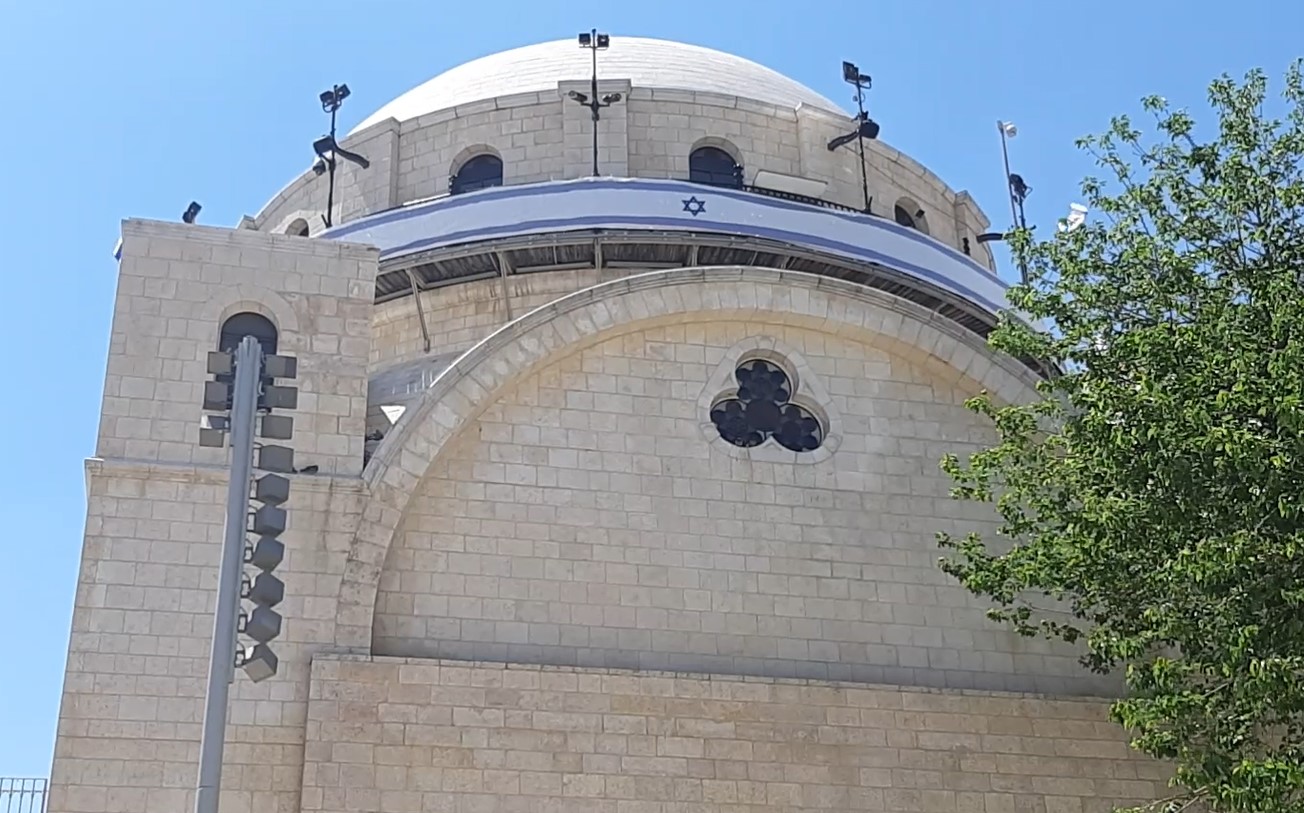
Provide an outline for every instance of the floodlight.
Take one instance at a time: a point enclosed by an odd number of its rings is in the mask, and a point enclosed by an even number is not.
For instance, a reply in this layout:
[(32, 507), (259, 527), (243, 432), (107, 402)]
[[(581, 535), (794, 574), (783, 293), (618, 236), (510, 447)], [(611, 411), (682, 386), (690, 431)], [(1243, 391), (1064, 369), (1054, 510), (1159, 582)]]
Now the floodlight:
[(279, 579), (270, 573), (264, 572), (256, 576), (252, 583), (246, 585), (243, 597), (253, 601), (260, 606), (273, 607), (282, 602), (284, 598), (284, 583)]
[(201, 427), (221, 431), (229, 431), (230, 427), (230, 418), (226, 415), (204, 415), (201, 420)]
[(297, 358), (289, 356), (275, 355), (266, 355), (264, 359), (263, 375), (272, 378), (287, 378), (292, 379), (297, 377)]
[(288, 416), (265, 414), (261, 418), (259, 435), (263, 438), (273, 440), (288, 440), (292, 438), (293, 426), (293, 418)]
[(282, 625), (282, 616), (269, 607), (260, 606), (255, 608), (251, 615), (245, 621), (243, 632), (254, 640), (262, 644), (266, 644), (280, 634)]
[(286, 409), (293, 410), (297, 408), (297, 397), (298, 391), (296, 387), (276, 385), (264, 385), (262, 394), (259, 400), (259, 406), (266, 409)]
[(197, 201), (191, 201), (182, 215), (183, 222), (187, 224), (193, 224), (202, 208), (202, 207)]
[(273, 445), (265, 445), (258, 448), (257, 452), (258, 462), (257, 467), (266, 471), (281, 473), (294, 473), (293, 448)]
[(607, 34), (598, 34), (597, 39), (596, 48), (600, 50), (609, 48), (610, 44), (610, 36)]
[(202, 405), (203, 410), (216, 411), (224, 411), (229, 409), (231, 400), (231, 388), (228, 383), (220, 381), (205, 381)]
[(258, 644), (251, 647), (247, 647), (238, 653), (236, 661), (236, 666), (243, 669), (253, 682), (259, 682), (276, 675), (278, 667), (278, 658), (266, 644)]
[(222, 351), (210, 351), (207, 355), (207, 373), (214, 375), (231, 375), (233, 372), (233, 357), (231, 353)]
[(283, 561), (285, 549), (284, 543), (272, 536), (261, 536), (256, 544), (247, 551), (246, 562), (264, 571), (272, 571)]
[(622, 98), (622, 94), (618, 92), (614, 93), (608, 94), (602, 97), (602, 103), (605, 105), (610, 105), (619, 102)]
[(580, 47), (592, 47), (592, 35), (588, 32), (581, 32), (578, 36), (578, 42)]
[(267, 505), (277, 506), (282, 504), (289, 499), (290, 481), (286, 478), (276, 474), (267, 474), (256, 479), (254, 487), (254, 499)]
[(330, 90), (324, 91), (318, 96), (324, 112), (335, 113), (350, 94), (350, 90), (346, 84), (334, 85)]
[(267, 504), (260, 507), (253, 513), (250, 528), (251, 532), (263, 536), (274, 536), (285, 531), (286, 523), (286, 511), (276, 505)]

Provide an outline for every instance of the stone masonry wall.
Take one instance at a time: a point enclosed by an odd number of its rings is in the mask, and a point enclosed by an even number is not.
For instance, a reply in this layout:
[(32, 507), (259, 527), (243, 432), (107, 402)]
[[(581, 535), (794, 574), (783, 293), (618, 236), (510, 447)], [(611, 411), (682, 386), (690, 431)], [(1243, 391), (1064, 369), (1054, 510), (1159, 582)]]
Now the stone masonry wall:
[(218, 464), (226, 459), (227, 451), (197, 446), (208, 352), (217, 349), (222, 321), (234, 313), (249, 309), (270, 318), (279, 330), (279, 351), (298, 358), (299, 407), (294, 413), (294, 447), (301, 460), (319, 465), (323, 472), (355, 474), (361, 471), (366, 408), (366, 365), (369, 353), (377, 251), (370, 247), (246, 231), (128, 220), (123, 227), (124, 248), (120, 266), (96, 455), (103, 458)]
[[(561, 83), (556, 92), (524, 93), (479, 101), (398, 124), (391, 121), (378, 124), (348, 139), (345, 146), (365, 152), (375, 162), (369, 170), (343, 165), (336, 192), (337, 224), (391, 207), (447, 194), (449, 176), (466, 160), (480, 153), (494, 153), (504, 161), (504, 183), (509, 185), (578, 178), (592, 174), (589, 112), (565, 97), (568, 89), (589, 90), (586, 83)], [(824, 199), (859, 208), (863, 205), (858, 154), (853, 147), (829, 152), (828, 140), (851, 129), (853, 121), (813, 108), (790, 109), (715, 93), (630, 87), (628, 81), (614, 78), (600, 83), (600, 93), (621, 92), (625, 99), (605, 111), (599, 128), (600, 171), (602, 175), (688, 179), (688, 156), (697, 145), (722, 146), (742, 162), (748, 184), (763, 170), (825, 182)], [(922, 208), (930, 235), (955, 248), (968, 236), (974, 258), (991, 267), (991, 254), (974, 241), (987, 222), (968, 197), (958, 194), (922, 165), (883, 142), (873, 141), (866, 146), (868, 184), (875, 213), (890, 218), (897, 202), (907, 203), (912, 215)], [(327, 182), (308, 171), (280, 192), (256, 219), (259, 230), (280, 230), (302, 216), (315, 234), (319, 229)]]
[[(50, 813), (175, 813), (193, 806), (226, 490), (226, 474), (219, 468), (93, 460), (88, 463), (88, 512), (51, 781)], [(292, 478), (285, 560), (276, 573), (286, 584), (286, 599), (277, 609), (286, 620), (282, 635), (273, 644), (281, 662), (278, 676), (257, 685), (239, 674), (233, 686), (221, 803), (223, 813), (298, 813), (310, 656), (333, 642), (341, 568), (364, 505), (361, 480), (298, 475)]]
[[(937, 468), (941, 456), (986, 441), (988, 429), (961, 405), (974, 387), (926, 373), (917, 359), (894, 355), (863, 339), (788, 326), (731, 321), (705, 311), (666, 326), (615, 335), (535, 371), (487, 407), (430, 466), (389, 552), (376, 601), (375, 654), (711, 672), (1061, 693), (1108, 693), (1115, 684), (1085, 672), (1069, 649), (1015, 636), (985, 619), (985, 608), (937, 568), (936, 531), (962, 532), (990, 522), (986, 512), (948, 498), (949, 481)], [(724, 445), (708, 422), (709, 403), (732, 383), (733, 366), (752, 341), (760, 341), (801, 368), (797, 392), (829, 417), (831, 455), (786, 460)]]
[(1104, 702), (1051, 700), (1029, 695), (930, 692), (844, 684), (378, 658), (321, 656), (314, 661), (303, 784), (303, 810), (324, 813), (455, 811), (462, 813), (757, 813), (827, 809), (904, 813), (1107, 813), (1116, 805), (1154, 800), (1164, 792), (1165, 768), (1131, 753), (1121, 730), (1107, 722)]

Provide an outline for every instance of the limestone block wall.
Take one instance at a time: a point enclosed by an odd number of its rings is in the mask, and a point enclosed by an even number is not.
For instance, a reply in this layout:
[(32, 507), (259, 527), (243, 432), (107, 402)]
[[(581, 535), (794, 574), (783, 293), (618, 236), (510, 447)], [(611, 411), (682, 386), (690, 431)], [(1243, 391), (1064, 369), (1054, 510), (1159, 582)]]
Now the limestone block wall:
[(226, 450), (197, 446), (207, 352), (217, 349), (221, 323), (232, 314), (249, 309), (267, 317), (278, 326), (281, 352), (298, 357), (299, 408), (294, 412), (296, 455), (328, 472), (357, 475), (361, 467), (366, 408), (366, 365), (369, 353), (377, 251), (369, 247), (236, 230), (132, 220), (125, 223), (97, 453), (100, 458), (215, 464), (225, 460)]
[(604, 268), (541, 272), (448, 285), (420, 292), (431, 349), (427, 352), (414, 297), (407, 297), (376, 305), (373, 317), (373, 339), (369, 366), (373, 373), (396, 364), (428, 355), (463, 351), (513, 319), (556, 299), (605, 281), (640, 272), (636, 269)]
[[(129, 813), (190, 810), (193, 802), (227, 482), (221, 466), (91, 459), (87, 464), (88, 510), (51, 779), (50, 813)], [(292, 476), (286, 559), (276, 574), (286, 582), (286, 600), (277, 608), (286, 620), (281, 637), (273, 644), (281, 662), (278, 676), (255, 686), (240, 674), (233, 685), (221, 801), (223, 813), (298, 812), (311, 654), (333, 643), (340, 578), (344, 557), (363, 508), (364, 491), (358, 478)]]
[(325, 813), (443, 810), (531, 813), (541, 810), (694, 813), (705, 810), (742, 811), (857, 810), (908, 813), (990, 813), (994, 811), (1097, 813), (1162, 797), (1167, 775), (1163, 767), (1131, 753), (1120, 730), (1106, 721), (1105, 703), (992, 693), (948, 693), (806, 681), (766, 681), (710, 676), (356, 657), (323, 656), (314, 660), (303, 778), (303, 810)]
[[(987, 427), (961, 406), (978, 385), (924, 370), (926, 351), (890, 352), (871, 336), (728, 318), (705, 309), (653, 328), (621, 331), (532, 372), (486, 408), (429, 467), (389, 552), (376, 603), (373, 652), (377, 654), (762, 675), (1077, 694), (1108, 693), (1115, 684), (1082, 671), (1072, 650), (1012, 635), (985, 619), (984, 607), (937, 569), (936, 531), (964, 531), (990, 519), (977, 507), (952, 501), (938, 463), (942, 455), (990, 440)], [(710, 404), (731, 384), (734, 364), (759, 347), (785, 358), (798, 378), (797, 392), (824, 414), (830, 435), (823, 452), (804, 457), (743, 452), (722, 442), (708, 420)]]
[[(366, 170), (343, 165), (336, 192), (338, 223), (390, 207), (447, 194), (449, 176), (467, 159), (479, 153), (493, 153), (503, 160), (505, 185), (585, 177), (592, 173), (592, 123), (587, 110), (566, 97), (569, 90), (589, 93), (587, 82), (561, 82), (555, 92), (531, 92), (488, 99), (433, 113), (401, 124), (389, 119), (349, 138), (344, 145), (368, 155), (374, 166)], [(724, 148), (743, 164), (748, 184), (763, 170), (826, 182), (825, 199), (859, 208), (862, 204), (859, 158), (854, 147), (828, 151), (828, 140), (853, 128), (853, 120), (813, 108), (792, 109), (716, 93), (629, 86), (629, 81), (611, 77), (600, 82), (599, 94), (621, 92), (624, 100), (603, 110), (599, 130), (599, 168), (603, 175), (687, 179), (689, 154), (700, 145)], [(956, 206), (972, 204), (919, 163), (881, 141), (867, 142), (867, 173), (875, 213), (891, 218), (895, 204), (902, 202), (912, 215), (922, 209), (928, 234), (958, 249), (968, 236), (972, 256), (991, 267), (990, 253), (978, 247), (974, 238), (986, 227), (985, 217), (974, 207), (974, 216), (956, 217)], [(313, 234), (320, 230), (320, 213), (325, 207), (326, 181), (308, 171), (280, 192), (254, 221), (257, 229), (280, 231), (301, 218), (309, 222)]]

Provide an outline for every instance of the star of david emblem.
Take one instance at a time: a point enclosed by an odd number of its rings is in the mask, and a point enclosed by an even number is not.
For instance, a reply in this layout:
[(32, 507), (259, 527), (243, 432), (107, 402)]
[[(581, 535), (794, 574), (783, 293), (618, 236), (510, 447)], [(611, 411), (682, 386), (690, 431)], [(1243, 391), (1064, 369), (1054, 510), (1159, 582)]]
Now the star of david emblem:
[(683, 211), (689, 213), (695, 217), (700, 214), (705, 212), (705, 201), (697, 199), (695, 195), (682, 201), (683, 205)]

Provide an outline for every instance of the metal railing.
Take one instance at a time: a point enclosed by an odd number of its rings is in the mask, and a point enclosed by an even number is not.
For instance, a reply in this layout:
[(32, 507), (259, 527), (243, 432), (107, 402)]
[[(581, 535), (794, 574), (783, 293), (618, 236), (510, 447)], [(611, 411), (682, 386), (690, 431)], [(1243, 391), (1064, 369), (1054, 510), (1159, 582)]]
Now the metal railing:
[(45, 813), (49, 795), (49, 781), (44, 778), (18, 778), (0, 777), (0, 813)]

